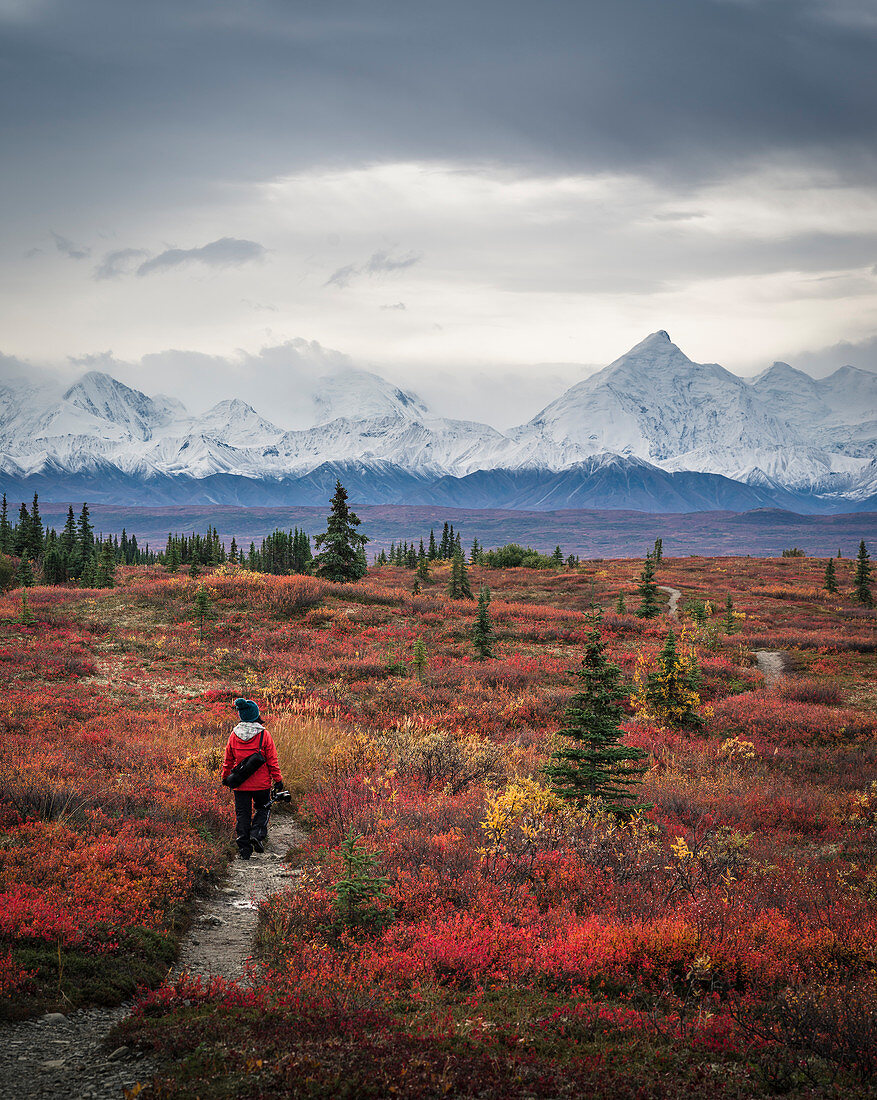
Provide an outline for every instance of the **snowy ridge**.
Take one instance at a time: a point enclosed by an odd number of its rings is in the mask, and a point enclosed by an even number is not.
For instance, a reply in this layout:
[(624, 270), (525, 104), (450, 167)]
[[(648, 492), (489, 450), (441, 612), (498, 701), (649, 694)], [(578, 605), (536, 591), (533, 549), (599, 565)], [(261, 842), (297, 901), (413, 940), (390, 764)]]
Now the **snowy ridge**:
[(521, 507), (524, 500), (562, 508), (580, 500), (649, 501), (651, 494), (681, 507), (710, 500), (831, 510), (867, 506), (877, 493), (877, 375), (846, 366), (820, 381), (779, 362), (749, 382), (717, 365), (693, 363), (663, 331), (654, 333), (605, 368), (573, 386), (526, 423), (504, 434), (481, 423), (435, 416), (417, 395), (397, 388), (371, 372), (348, 368), (321, 379), (314, 394), (302, 394), (302, 407), (311, 410), (312, 427), (288, 431), (268, 421), (244, 401), (230, 397), (195, 417), (173, 398), (147, 395), (95, 370), (85, 374), (59, 397), (21, 382), (0, 387), (0, 472), (11, 485), (38, 478), (43, 489), (77, 477), (82, 484), (112, 483), (119, 495), (137, 496), (136, 485), (152, 485), (150, 492), (184, 496), (197, 481), (205, 493), (232, 492), (258, 498), (260, 491), (319, 491), (332, 470), (344, 469), (364, 494), (404, 502), (421, 493), (462, 495), (490, 506)]

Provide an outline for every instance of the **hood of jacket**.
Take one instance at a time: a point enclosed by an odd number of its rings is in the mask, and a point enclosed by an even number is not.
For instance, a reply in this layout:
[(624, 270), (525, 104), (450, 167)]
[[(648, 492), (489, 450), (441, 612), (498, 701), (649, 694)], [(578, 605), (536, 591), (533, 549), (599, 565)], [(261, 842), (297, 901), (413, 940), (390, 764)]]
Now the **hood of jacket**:
[(259, 722), (239, 722), (232, 731), (241, 741), (246, 742), (251, 740), (259, 734), (265, 727)]

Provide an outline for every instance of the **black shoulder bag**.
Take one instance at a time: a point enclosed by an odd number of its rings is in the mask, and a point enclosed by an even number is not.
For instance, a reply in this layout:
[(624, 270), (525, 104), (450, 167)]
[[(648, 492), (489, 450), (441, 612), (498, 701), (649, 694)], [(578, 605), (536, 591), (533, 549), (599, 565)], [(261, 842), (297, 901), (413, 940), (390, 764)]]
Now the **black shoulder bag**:
[(258, 749), (236, 764), (227, 777), (222, 780), (223, 784), (232, 789), (236, 788), (257, 772), (261, 767), (267, 763), (266, 758), (262, 752), (262, 742), (265, 730), (260, 731)]

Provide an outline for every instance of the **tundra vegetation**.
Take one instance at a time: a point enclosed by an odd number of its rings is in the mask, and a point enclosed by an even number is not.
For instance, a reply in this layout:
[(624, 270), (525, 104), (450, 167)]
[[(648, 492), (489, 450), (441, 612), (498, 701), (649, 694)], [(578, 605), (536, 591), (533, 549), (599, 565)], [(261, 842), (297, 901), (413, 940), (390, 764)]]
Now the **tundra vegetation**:
[[(481, 603), (459, 597), (461, 555), (446, 533), (446, 557), (432, 556), (422, 593), (410, 592), (419, 562), (376, 566), (357, 582), (271, 575), (202, 560), (197, 579), (166, 564), (115, 564), (112, 588), (36, 584), (0, 595), (0, 661), (5, 672), (0, 724), (0, 995), (7, 1016), (138, 997), (120, 1038), (165, 1057), (153, 1094), (162, 1097), (689, 1097), (870, 1095), (877, 1066), (877, 614), (861, 597), (870, 580), (856, 561), (834, 560), (837, 593), (825, 587), (826, 562), (810, 558), (671, 558), (510, 566), (480, 550), (465, 572)], [(292, 857), (303, 872), (297, 887), (265, 900), (248, 981), (164, 981), (198, 889), (220, 876), (231, 851), (232, 806), (216, 778), (235, 696), (253, 696), (268, 718), (308, 841)], [(609, 770), (588, 775), (545, 772), (580, 760), (562, 752), (599, 723), (605, 763), (624, 768), (621, 804)], [(759, 649), (785, 650), (788, 675), (767, 686), (752, 657)], [(682, 591), (678, 620), (670, 620), (655, 581)]]

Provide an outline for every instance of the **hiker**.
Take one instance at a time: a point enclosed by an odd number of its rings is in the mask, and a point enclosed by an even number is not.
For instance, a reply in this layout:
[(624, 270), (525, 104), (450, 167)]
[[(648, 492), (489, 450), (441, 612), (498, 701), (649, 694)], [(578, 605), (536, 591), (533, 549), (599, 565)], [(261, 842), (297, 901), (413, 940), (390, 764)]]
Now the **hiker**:
[[(222, 771), (222, 782), (233, 788), (236, 817), (236, 838), (240, 859), (249, 860), (253, 851), (263, 854), (271, 805), (271, 780), (274, 781), (274, 794), (284, 789), (275, 745), (271, 736), (262, 722), (258, 705), (252, 700), (239, 698), (234, 701), (240, 720), (231, 733), (226, 746)], [(262, 754), (264, 762), (257, 760), (244, 766), (246, 760), (258, 752)], [(242, 769), (246, 777), (241, 781), (239, 777)], [(250, 775), (245, 774), (254, 767)]]

